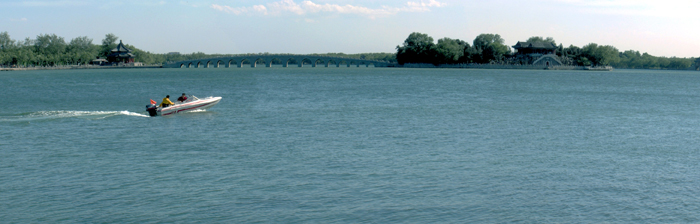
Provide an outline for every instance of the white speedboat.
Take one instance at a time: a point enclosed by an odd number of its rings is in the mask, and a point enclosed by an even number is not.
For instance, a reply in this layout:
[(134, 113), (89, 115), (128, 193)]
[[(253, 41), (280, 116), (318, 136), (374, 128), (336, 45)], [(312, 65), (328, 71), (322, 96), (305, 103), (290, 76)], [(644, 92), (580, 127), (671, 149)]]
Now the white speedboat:
[(153, 104), (146, 106), (148, 112), (150, 116), (163, 116), (170, 115), (178, 113), (191, 111), (196, 110), (202, 110), (210, 108), (217, 104), (223, 97), (209, 97), (200, 99), (192, 95), (187, 101), (175, 103), (174, 105), (166, 107), (160, 107)]

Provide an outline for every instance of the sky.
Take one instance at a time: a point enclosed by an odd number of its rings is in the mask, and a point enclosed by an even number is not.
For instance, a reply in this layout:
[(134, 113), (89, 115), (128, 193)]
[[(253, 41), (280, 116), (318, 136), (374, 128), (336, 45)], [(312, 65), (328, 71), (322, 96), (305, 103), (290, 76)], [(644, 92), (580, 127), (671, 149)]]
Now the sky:
[(411, 32), (428, 33), (435, 41), (445, 37), (471, 42), (481, 33), (499, 34), (510, 47), (533, 36), (553, 37), (558, 44), (582, 47), (590, 43), (615, 46), (619, 51), (634, 50), (656, 56), (677, 57), (700, 57), (700, 20), (696, 15), (700, 10), (700, 1), (658, 0), (415, 0), (204, 0), (197, 1), (135, 0), (106, 1), (102, 0), (34, 0), (30, 1), (0, 0), (0, 32), (7, 31), (14, 40), (34, 39), (41, 34), (55, 34), (64, 38), (68, 42), (75, 37), (86, 36), (99, 45), (106, 34), (113, 33), (126, 43), (143, 50), (158, 53), (178, 52), (182, 53), (203, 52), (208, 54), (273, 53), (290, 53), (299, 54), (340, 52), (347, 53), (396, 52), (396, 45), (401, 45)]

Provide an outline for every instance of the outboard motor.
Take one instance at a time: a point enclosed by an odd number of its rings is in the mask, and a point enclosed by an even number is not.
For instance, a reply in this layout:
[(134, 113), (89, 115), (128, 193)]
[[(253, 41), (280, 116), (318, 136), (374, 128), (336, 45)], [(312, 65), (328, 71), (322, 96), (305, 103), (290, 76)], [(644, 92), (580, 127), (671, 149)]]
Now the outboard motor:
[(157, 106), (155, 104), (151, 104), (146, 106), (147, 109), (146, 109), (150, 116), (157, 116)]

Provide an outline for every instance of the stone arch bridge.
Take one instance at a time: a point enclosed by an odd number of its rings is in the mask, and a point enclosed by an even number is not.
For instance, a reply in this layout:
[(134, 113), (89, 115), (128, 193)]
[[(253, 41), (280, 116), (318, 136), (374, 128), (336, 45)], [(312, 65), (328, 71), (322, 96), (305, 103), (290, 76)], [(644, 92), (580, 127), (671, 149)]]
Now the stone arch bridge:
[(288, 67), (295, 64), (299, 67), (303, 67), (305, 63), (314, 67), (321, 65), (325, 67), (334, 66), (336, 67), (345, 66), (349, 67), (353, 65), (359, 67), (363, 65), (367, 67), (371, 65), (375, 67), (395, 67), (399, 64), (384, 61), (380, 61), (359, 59), (310, 55), (276, 54), (262, 54), (260, 55), (247, 55), (223, 57), (189, 60), (168, 63), (162, 66), (166, 68), (218, 68), (222, 67), (229, 68), (233, 66), (240, 68), (247, 64), (254, 68), (261, 64), (267, 67), (272, 67), (273, 63), (282, 65), (282, 67)]

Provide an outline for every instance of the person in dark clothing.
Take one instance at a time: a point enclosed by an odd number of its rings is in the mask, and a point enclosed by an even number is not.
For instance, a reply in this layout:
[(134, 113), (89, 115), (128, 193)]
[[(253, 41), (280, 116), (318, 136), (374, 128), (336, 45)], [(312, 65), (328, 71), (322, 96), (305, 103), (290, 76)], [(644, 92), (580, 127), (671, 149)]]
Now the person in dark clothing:
[(177, 101), (182, 102), (188, 101), (186, 100), (188, 99), (185, 93), (183, 93), (182, 96), (180, 96), (177, 100)]

